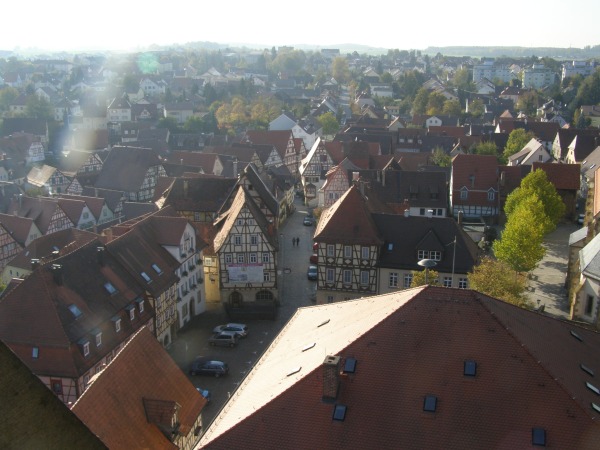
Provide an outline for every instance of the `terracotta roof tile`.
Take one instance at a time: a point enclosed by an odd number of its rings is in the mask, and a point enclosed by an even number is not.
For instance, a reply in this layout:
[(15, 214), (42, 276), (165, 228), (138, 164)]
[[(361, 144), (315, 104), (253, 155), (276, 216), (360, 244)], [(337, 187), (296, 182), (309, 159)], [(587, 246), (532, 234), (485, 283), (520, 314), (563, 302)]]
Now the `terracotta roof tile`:
[[(214, 449), (244, 448), (249, 449), (282, 448), (306, 449), (419, 448), (532, 448), (532, 428), (539, 427), (546, 431), (547, 445), (559, 448), (595, 448), (600, 440), (599, 412), (590, 407), (599, 397), (584, 384), (595, 380), (579, 366), (597, 367), (600, 363), (597, 350), (600, 340), (599, 334), (553, 318), (519, 308), (470, 290), (428, 287), (406, 290), (391, 294), (299, 309), (254, 366), (201, 439), (201, 448)], [(324, 400), (327, 355), (340, 355), (341, 367), (330, 374), (339, 384), (336, 399)], [(435, 412), (424, 411), (424, 400), (430, 394), (437, 398)], [(333, 420), (334, 405), (346, 405), (344, 421)], [(342, 373), (347, 358), (356, 358), (355, 373)], [(475, 361), (475, 376), (464, 375), (465, 361)], [(570, 331), (575, 331), (582, 341), (572, 337)]]
[[(167, 411), (163, 407), (158, 411), (157, 406), (165, 406), (172, 412), (178, 407), (178, 417), (181, 431), (193, 433), (194, 426), (202, 424), (197, 420), (206, 401), (199, 393), (147, 328), (142, 328), (127, 344), (114, 359), (96, 378), (73, 406), (72, 411), (111, 449), (130, 449), (134, 448), (157, 449), (175, 449), (179, 448), (165, 436), (156, 422), (162, 419), (156, 415)], [(114, 424), (127, 424), (117, 428)], [(163, 420), (171, 420), (169, 415)]]
[(534, 162), (532, 165), (532, 170), (541, 169), (546, 173), (548, 180), (554, 185), (557, 190), (570, 190), (577, 191), (580, 189), (581, 173), (581, 164), (567, 164), (545, 163)]

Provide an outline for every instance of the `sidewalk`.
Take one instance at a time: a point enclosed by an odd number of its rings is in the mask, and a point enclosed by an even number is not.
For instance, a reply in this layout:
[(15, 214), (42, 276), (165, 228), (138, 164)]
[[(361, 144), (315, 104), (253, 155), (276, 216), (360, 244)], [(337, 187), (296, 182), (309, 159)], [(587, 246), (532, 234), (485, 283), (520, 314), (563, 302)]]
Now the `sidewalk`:
[(545, 238), (544, 243), (547, 253), (530, 275), (529, 287), (530, 291), (528, 295), (535, 307), (544, 305), (544, 313), (555, 317), (569, 319), (569, 303), (565, 286), (568, 256), (568, 245), (569, 235), (578, 229), (577, 224), (559, 224), (557, 228)]

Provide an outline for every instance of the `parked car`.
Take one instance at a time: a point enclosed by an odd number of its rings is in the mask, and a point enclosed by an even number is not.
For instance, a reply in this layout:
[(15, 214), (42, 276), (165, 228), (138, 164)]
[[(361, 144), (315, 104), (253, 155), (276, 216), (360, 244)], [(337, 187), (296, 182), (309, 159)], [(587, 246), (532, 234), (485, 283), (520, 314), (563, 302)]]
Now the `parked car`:
[(235, 332), (239, 338), (246, 337), (248, 333), (248, 329), (247, 325), (239, 323), (228, 323), (226, 324), (217, 326), (213, 329), (213, 333), (219, 333), (225, 331)]
[(218, 333), (214, 333), (209, 339), (209, 344), (213, 346), (221, 346), (234, 347), (237, 343), (238, 338), (236, 333), (232, 331), (223, 331)]
[(223, 376), (228, 374), (228, 366), (225, 362), (208, 358), (204, 358), (200, 357), (193, 361), (190, 367), (189, 371), (190, 375), (211, 375), (217, 377)]
[(310, 217), (305, 217), (303, 221), (303, 225), (308, 226), (312, 226), (313, 224), (313, 219)]
[(310, 257), (310, 263), (315, 264), (319, 263), (318, 262), (318, 255), (317, 253), (313, 253)]
[(307, 278), (310, 280), (316, 281), (317, 279), (317, 266), (315, 265), (311, 265), (308, 267), (307, 274)]
[(209, 390), (204, 389), (200, 387), (196, 387), (197, 391), (208, 401), (206, 402), (210, 402), (211, 398), (211, 394)]

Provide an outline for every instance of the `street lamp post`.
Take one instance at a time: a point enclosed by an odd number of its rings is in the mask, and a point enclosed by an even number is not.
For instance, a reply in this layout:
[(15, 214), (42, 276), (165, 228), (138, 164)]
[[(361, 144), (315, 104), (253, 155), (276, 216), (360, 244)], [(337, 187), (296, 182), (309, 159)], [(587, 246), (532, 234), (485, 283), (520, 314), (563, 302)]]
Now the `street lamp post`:
[(428, 273), (430, 268), (434, 267), (438, 264), (435, 260), (431, 259), (423, 259), (419, 261), (418, 260), (418, 265), (425, 267), (425, 283), (427, 286), (428, 282)]

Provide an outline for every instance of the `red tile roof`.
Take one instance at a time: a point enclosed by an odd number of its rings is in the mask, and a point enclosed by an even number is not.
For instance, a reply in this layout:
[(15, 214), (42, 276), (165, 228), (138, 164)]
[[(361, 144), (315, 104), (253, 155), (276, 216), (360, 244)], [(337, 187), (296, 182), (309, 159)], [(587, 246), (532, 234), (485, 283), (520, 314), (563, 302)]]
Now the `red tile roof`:
[(178, 417), (180, 425), (179, 429), (183, 434), (193, 433), (200, 413), (206, 402), (193, 385), (147, 328), (142, 328), (127, 344), (108, 366), (102, 371), (73, 406), (72, 411), (111, 449), (175, 449), (180, 448), (164, 436), (160, 428), (147, 417), (144, 401), (169, 403), (173, 406), (179, 405)]
[(329, 208), (322, 213), (314, 235), (314, 240), (320, 242), (331, 243), (373, 245), (378, 245), (382, 244), (379, 234), (372, 217), (366, 201), (357, 186), (353, 185)]
[[(600, 367), (600, 334), (535, 312), (525, 310), (470, 290), (429, 287), (406, 290), (385, 295), (299, 309), (256, 364), (202, 437), (200, 449), (282, 449), (461, 449), (470, 448), (519, 449), (532, 447), (532, 428), (545, 429), (547, 445), (557, 448), (594, 449), (600, 441), (599, 412), (591, 407), (592, 402), (599, 403), (598, 396), (586, 386), (586, 381), (599, 388), (594, 378), (580, 368), (580, 364), (593, 368)], [(335, 400), (324, 399), (326, 374), (324, 362), (326, 355), (340, 355), (341, 369), (333, 370), (332, 379), (340, 382)], [(436, 396), (435, 412), (424, 411), (425, 396)], [(334, 420), (334, 405), (347, 406), (344, 420)], [(343, 374), (343, 368), (348, 358), (356, 358), (355, 372)], [(475, 361), (475, 376), (464, 375), (464, 361)]]
[(262, 145), (269, 144), (274, 146), (282, 158), (284, 158), (289, 140), (294, 138), (291, 130), (273, 130), (269, 131), (253, 130), (248, 130), (240, 142), (245, 143), (249, 143)]
[(554, 185), (557, 190), (570, 190), (577, 191), (580, 189), (581, 173), (581, 164), (567, 164), (545, 163), (533, 162), (532, 166), (533, 170), (540, 169), (545, 172), (550, 182)]

